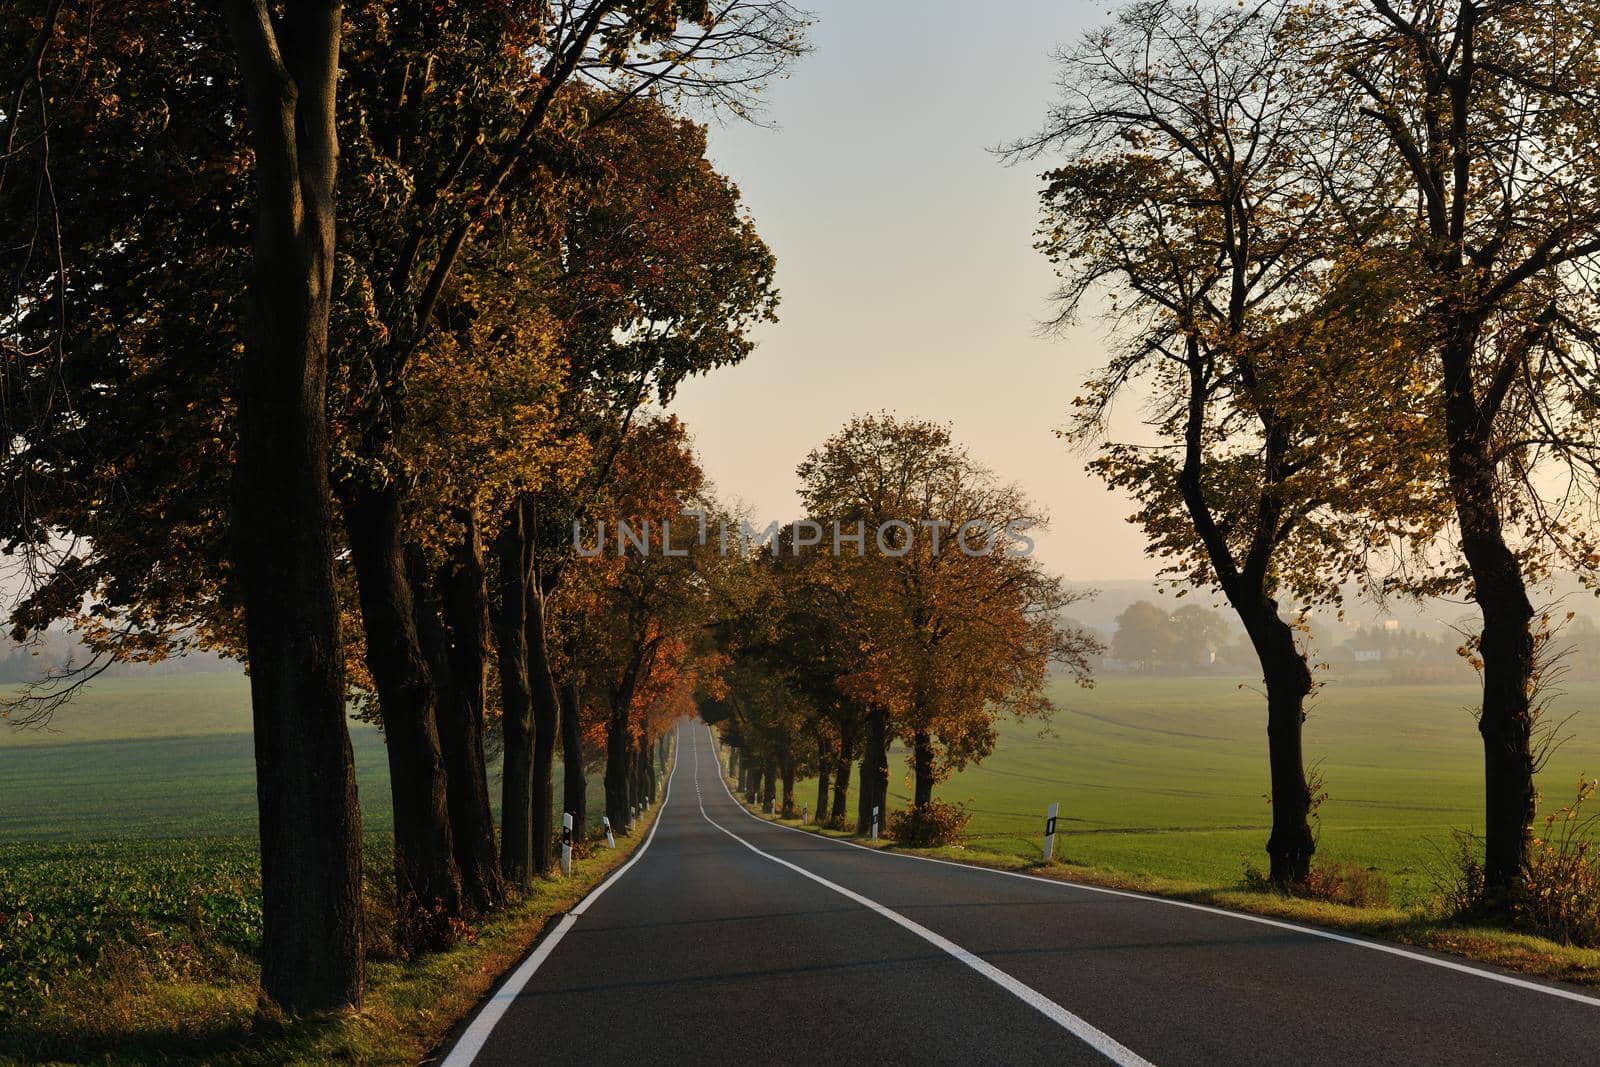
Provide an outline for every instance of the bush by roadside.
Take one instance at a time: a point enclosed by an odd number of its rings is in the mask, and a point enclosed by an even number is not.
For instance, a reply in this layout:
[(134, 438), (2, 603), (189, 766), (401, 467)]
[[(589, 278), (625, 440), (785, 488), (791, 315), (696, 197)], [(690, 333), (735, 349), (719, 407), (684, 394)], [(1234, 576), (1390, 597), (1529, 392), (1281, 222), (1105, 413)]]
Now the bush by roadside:
[(889, 815), (886, 829), (888, 834), (898, 843), (907, 847), (926, 848), (953, 844), (960, 840), (970, 817), (961, 806), (938, 801), (930, 801), (926, 806), (894, 810)]

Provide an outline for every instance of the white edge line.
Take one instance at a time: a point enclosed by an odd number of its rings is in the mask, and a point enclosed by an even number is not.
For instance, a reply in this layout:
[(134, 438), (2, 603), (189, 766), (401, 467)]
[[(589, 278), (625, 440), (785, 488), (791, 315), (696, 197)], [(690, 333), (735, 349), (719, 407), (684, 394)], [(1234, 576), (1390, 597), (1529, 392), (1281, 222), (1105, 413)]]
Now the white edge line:
[[(711, 825), (757, 855), (793, 871), (880, 915), (945, 952), (1036, 1010), (1120, 1067), (1155, 1067), (1152, 1063), (1038, 991), (939, 934), (879, 903), (793, 863), (764, 851), (712, 819), (706, 811), (698, 790), (699, 780), (696, 773), (697, 799), (702, 817)], [(716, 773), (731, 801), (738, 804), (721, 773), (720, 759), (716, 759)], [(697, 770), (699, 749), (696, 744), (695, 753)]]
[(670, 795), (672, 782), (681, 759), (681, 753), (674, 761), (655, 820), (647, 837), (629, 860), (614, 871), (562, 917), (556, 926), (483, 1005), (442, 1062), (441, 1067), (469, 1067), (487, 1042), (494, 1029), (523, 989), (587, 908), (644, 856), (660, 826)]
[[(864, 846), (856, 843), (788, 826), (756, 816), (734, 797), (738, 809), (748, 817), (764, 825), (802, 834), (811, 839), (849, 847), (886, 857), (932, 863), (968, 871), (1015, 878), (1063, 889), (1095, 893), (1191, 910), (1295, 932), (1394, 956), (1536, 992), (1600, 1008), (1599, 997), (1471, 966), (1457, 961), (1410, 950), (1399, 946), (1262, 916), (1186, 901), (1053, 878)], [(731, 798), (732, 793), (722, 775), (719, 761), (718, 774)]]

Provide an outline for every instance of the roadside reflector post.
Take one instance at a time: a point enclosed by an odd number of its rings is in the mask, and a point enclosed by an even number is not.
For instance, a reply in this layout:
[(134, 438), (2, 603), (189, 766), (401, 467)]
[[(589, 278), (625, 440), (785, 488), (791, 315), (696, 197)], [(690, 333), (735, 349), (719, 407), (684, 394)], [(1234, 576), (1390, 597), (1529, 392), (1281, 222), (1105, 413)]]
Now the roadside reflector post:
[(1044, 834), (1043, 857), (1045, 861), (1050, 861), (1053, 856), (1054, 842), (1059, 804), (1051, 803), (1048, 809)]
[(569, 812), (564, 812), (562, 822), (561, 867), (564, 876), (570, 876), (572, 867), (572, 844), (574, 820), (573, 814)]
[(611, 824), (608, 816), (603, 816), (603, 824), (608, 848), (615, 848), (615, 842)]
[(880, 810), (879, 806), (874, 806), (872, 809), (871, 834), (870, 840), (876, 844), (878, 838), (879, 818)]
[(803, 824), (809, 822), (809, 810), (808, 805), (803, 805), (802, 808), (801, 821)]

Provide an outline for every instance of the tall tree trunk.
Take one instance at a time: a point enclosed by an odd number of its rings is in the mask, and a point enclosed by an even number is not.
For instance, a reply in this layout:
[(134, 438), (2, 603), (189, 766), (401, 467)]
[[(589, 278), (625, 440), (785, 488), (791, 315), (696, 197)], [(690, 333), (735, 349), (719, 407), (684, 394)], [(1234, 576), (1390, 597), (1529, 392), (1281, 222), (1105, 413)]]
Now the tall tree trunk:
[(934, 772), (934, 755), (930, 733), (926, 728), (915, 732), (913, 741), (914, 805), (920, 808), (925, 807), (932, 801), (932, 791), (935, 783)]
[(498, 561), (496, 628), (502, 709), (503, 750), (501, 870), (507, 882), (520, 889), (528, 888), (532, 871), (533, 721), (533, 695), (529, 676), (526, 620), (532, 564), (524, 504), (519, 500), (508, 509), (503, 528), (495, 544)]
[(629, 811), (628, 760), (630, 745), (628, 716), (631, 694), (627, 697), (613, 696), (608, 724), (605, 773), (606, 813), (617, 833), (626, 833), (631, 823)]
[(818, 736), (818, 787), (816, 804), (814, 809), (816, 821), (820, 823), (827, 821), (827, 806), (829, 799), (830, 782), (833, 763), (832, 746), (826, 737)]
[(648, 758), (648, 744), (641, 738), (635, 738), (630, 756), (630, 765), (631, 771), (630, 784), (632, 792), (631, 800), (636, 808), (642, 808), (647, 801), (646, 769)]
[(462, 513), (463, 535), (439, 573), (438, 582), (445, 630), (448, 684), (442, 688), (438, 720), (446, 768), (453, 844), (465, 891), (480, 909), (492, 908), (504, 900), (504, 884), (500, 872), (484, 748), (485, 696), (490, 645), (488, 600), (483, 550), (477, 512), (469, 508)]
[(656, 744), (648, 746), (645, 755), (645, 778), (646, 796), (652, 803), (657, 799), (658, 793), (657, 764), (657, 757), (661, 750), (659, 740)]
[(639, 764), (637, 743), (630, 737), (626, 760), (626, 795), (630, 813), (637, 809), (640, 800), (639, 779)]
[(847, 805), (854, 743), (853, 732), (848, 724), (843, 724), (841, 730), (840, 749), (834, 786), (832, 809), (829, 815), (830, 821), (837, 826), (846, 820), (848, 811)]
[(797, 812), (794, 795), (795, 769), (793, 757), (786, 745), (780, 764), (781, 785), (782, 787), (780, 811), (785, 818), (792, 818), (796, 816)]
[(553, 766), (560, 715), (560, 699), (550, 663), (548, 651), (544, 593), (537, 578), (529, 585), (530, 593), (526, 615), (529, 673), (533, 699), (532, 818), (532, 859), (535, 872), (544, 875), (550, 871), (554, 817)]
[(887, 750), (888, 715), (882, 708), (872, 707), (867, 712), (858, 804), (857, 836), (865, 836), (870, 832), (873, 806), (880, 807), (880, 828), (886, 816), (888, 775)]
[[(586, 793), (587, 789), (581, 727), (581, 696), (576, 678), (571, 676), (561, 688), (561, 729), (564, 775), (563, 790), (563, 809), (574, 817), (573, 838), (580, 843), (587, 839)], [(569, 646), (569, 669), (576, 671)]]
[(728, 776), (736, 781), (742, 790), (744, 780), (740, 757), (740, 748), (736, 745), (730, 745), (728, 757)]
[(1309, 822), (1312, 802), (1303, 761), (1304, 702), (1312, 689), (1312, 678), (1305, 658), (1295, 646), (1293, 629), (1279, 616), (1276, 603), (1267, 598), (1246, 626), (1262, 667), (1268, 702), (1268, 727), (1272, 828), (1267, 845), (1270, 877), (1275, 884), (1287, 886), (1305, 882), (1316, 846)]
[(762, 770), (761, 798), (762, 804), (762, 811), (767, 814), (773, 814), (776, 797), (777, 762), (775, 758), (769, 757), (764, 764)]
[(349, 483), (341, 487), (351, 558), (355, 568), (366, 646), (366, 662), (375, 686), (383, 723), (390, 770), (394, 821), (396, 890), (403, 917), (401, 934), (415, 947), (441, 947), (451, 940), (450, 924), (440, 920), (461, 916), (461, 881), (454, 857), (444, 763), (436, 723), (436, 689), (417, 634), (414, 595), (407, 574), (399, 492), (395, 486), (374, 487)]
[(1485, 809), (1484, 908), (1502, 914), (1509, 911), (1528, 861), (1536, 799), (1532, 742), (1536, 661), (1531, 623), (1535, 615), (1520, 566), (1507, 541), (1496, 492), (1497, 476), (1491, 442), (1491, 430), (1476, 400), (1471, 366), (1477, 335), (1469, 332), (1454, 340), (1443, 349), (1449, 475), (1464, 555), (1473, 580), (1474, 594), (1483, 622), (1479, 648), (1483, 689), (1478, 728), (1484, 745)]
[(244, 610), (256, 765), (263, 910), (262, 987), (266, 996), (291, 1013), (358, 1006), (363, 992), (361, 824), (352, 750), (346, 722), (344, 666), (334, 571), (335, 522), (329, 485), (329, 438), (326, 418), (327, 338), (336, 232), (336, 91), (342, 17), (339, 3), (298, 4), (274, 26), (267, 4), (229, 0), (226, 10), (248, 106), (257, 202), (248, 322), (238, 387), (237, 439), (230, 521), (234, 570)]

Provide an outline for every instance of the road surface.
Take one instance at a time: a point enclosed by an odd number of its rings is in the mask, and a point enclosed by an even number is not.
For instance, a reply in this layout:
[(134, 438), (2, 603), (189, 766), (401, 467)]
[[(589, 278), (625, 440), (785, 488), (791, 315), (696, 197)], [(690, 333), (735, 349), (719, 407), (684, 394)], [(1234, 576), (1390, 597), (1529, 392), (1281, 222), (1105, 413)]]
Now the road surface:
[(881, 853), (766, 823), (744, 811), (727, 792), (707, 728), (685, 722), (661, 815), (644, 850), (559, 923), (472, 1019), (445, 1059), (449, 1067), (533, 1063), (960, 1063), (1041, 1061), (1074, 1064), (1428, 1064), (1600, 1062), (1600, 999), (1584, 990), (1539, 983), (1438, 956), (1154, 898)]

